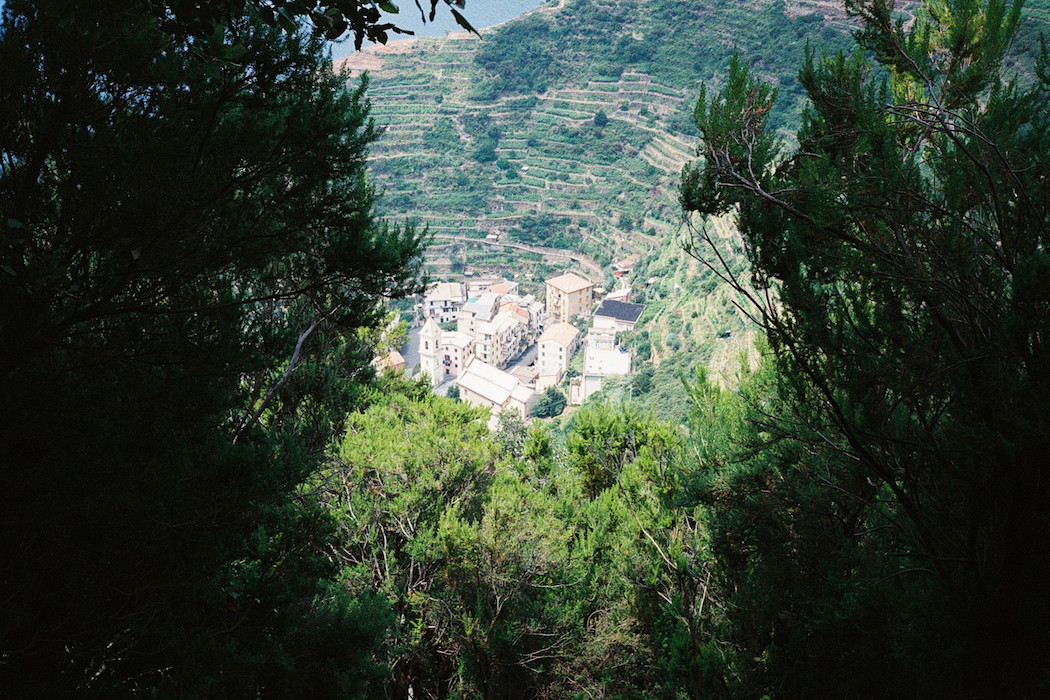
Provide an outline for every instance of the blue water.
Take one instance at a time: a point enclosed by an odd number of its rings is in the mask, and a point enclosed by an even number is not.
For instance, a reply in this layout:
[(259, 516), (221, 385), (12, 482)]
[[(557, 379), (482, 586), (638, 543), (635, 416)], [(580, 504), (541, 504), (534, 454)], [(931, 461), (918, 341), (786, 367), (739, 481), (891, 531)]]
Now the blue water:
[[(488, 28), (519, 16), (542, 5), (543, 0), (466, 0), (466, 6), (460, 11), (477, 30)], [(420, 13), (413, 0), (393, 0), (401, 11), (396, 15), (383, 15), (399, 27), (412, 31), (416, 37), (437, 37), (444, 36), (449, 32), (462, 31), (445, 4), (439, 0), (434, 22), (422, 23)], [(333, 58), (341, 58), (354, 52), (353, 40), (333, 45)], [(429, 17), (429, 0), (420, 0), (421, 4)], [(408, 38), (408, 35), (391, 34), (390, 39)]]

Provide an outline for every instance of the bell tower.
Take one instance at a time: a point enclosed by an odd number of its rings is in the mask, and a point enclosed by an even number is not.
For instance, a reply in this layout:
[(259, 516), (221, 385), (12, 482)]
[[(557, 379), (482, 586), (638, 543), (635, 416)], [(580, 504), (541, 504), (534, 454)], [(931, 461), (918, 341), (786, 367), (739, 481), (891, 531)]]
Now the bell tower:
[(441, 341), (442, 331), (440, 327), (432, 317), (428, 317), (420, 332), (419, 341), (420, 372), (429, 375), (432, 386), (436, 386), (444, 379), (444, 373), (439, 358), (441, 347)]

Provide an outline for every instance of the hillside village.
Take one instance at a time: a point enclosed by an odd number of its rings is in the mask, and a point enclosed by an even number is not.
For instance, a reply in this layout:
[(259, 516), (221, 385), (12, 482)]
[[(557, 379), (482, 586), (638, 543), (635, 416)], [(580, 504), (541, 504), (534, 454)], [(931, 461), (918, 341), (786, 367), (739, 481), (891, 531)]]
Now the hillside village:
[[(430, 286), (418, 308), (422, 326), (419, 330), (419, 365), (416, 374), (428, 376), (433, 386), (446, 392), (455, 385), (462, 401), (492, 409), (493, 423), (501, 412), (509, 409), (527, 419), (545, 391), (561, 387), (571, 404), (580, 404), (601, 389), (604, 377), (628, 375), (632, 370), (632, 358), (622, 342), (622, 334), (633, 330), (646, 305), (628, 302), (632, 291), (628, 286), (606, 293), (589, 280), (570, 271), (545, 280), (543, 302), (531, 294), (521, 294), (518, 283), (504, 280), (443, 281)], [(404, 360), (387, 359), (383, 365), (404, 368)], [(573, 358), (582, 351), (582, 363), (572, 366)]]

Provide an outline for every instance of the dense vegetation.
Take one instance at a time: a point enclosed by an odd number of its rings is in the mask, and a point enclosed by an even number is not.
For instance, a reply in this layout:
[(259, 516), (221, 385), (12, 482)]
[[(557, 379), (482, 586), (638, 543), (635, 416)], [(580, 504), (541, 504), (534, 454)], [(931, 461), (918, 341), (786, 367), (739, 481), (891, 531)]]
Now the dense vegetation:
[[(1050, 566), (1043, 552), (1050, 528), (1045, 460), (1048, 410), (1050, 62), (1009, 58), (1020, 6), (970, 0), (940, 1), (906, 29), (883, 0), (850, 0), (846, 8), (865, 26), (852, 53), (802, 56), (798, 84), (811, 101), (789, 138), (778, 132), (775, 90), (737, 57), (694, 111), (704, 159), (683, 171), (679, 199), (692, 225), (686, 250), (654, 245), (646, 257), (648, 319), (673, 307), (678, 326), (642, 325), (629, 340), (638, 358), (660, 359), (565, 418), (526, 423), (509, 412), (490, 433), (485, 412), (396, 377), (372, 378), (367, 362), (382, 310), (379, 298), (418, 290), (422, 243), (416, 232), (379, 223), (363, 160), (376, 136), (362, 88), (350, 89), (327, 69), (318, 41), (255, 17), (219, 16), (217, 32), (172, 32), (150, 2), (40, 7), (15, 0), (4, 7), (0, 283), (0, 441), (4, 464), (0, 689), (13, 696), (516, 698), (887, 697), (1037, 697), (1050, 691)], [(432, 147), (504, 172), (518, 140), (506, 117), (481, 112), (433, 120)], [(731, 363), (733, 388), (674, 358), (735, 340), (733, 301), (762, 333), (757, 359)], [(549, 132), (574, 142), (631, 144), (640, 122), (603, 102)], [(542, 208), (517, 223), (514, 238), (536, 242), (560, 221)], [(657, 73), (660, 48), (628, 40), (621, 55)], [(633, 235), (653, 218), (622, 209), (612, 220)], [(671, 408), (669, 421), (638, 408), (637, 396)], [(537, 412), (559, 412), (565, 397), (551, 390)], [(631, 27), (623, 4), (594, 5)], [(1017, 82), (1002, 67), (1012, 61), (1026, 70)], [(680, 375), (671, 395), (665, 367)]]
[(669, 697), (699, 681), (692, 652), (700, 648), (700, 600), (675, 602), (677, 595), (696, 593), (689, 566), (702, 566), (700, 533), (692, 509), (674, 505), (682, 437), (673, 426), (597, 404), (575, 414), (565, 441), (538, 422), (531, 430), (507, 415), (495, 437), (489, 434), (480, 410), (430, 394), (425, 386), (387, 384), (385, 396), (350, 418), (337, 463), (320, 475), (318, 493), (339, 519), (342, 543), (332, 550), (344, 564), (343, 582), (358, 597), (381, 596), (392, 611), (382, 657), (391, 671), (372, 680), (369, 697), (406, 697), (409, 686), (417, 697), (569, 697), (592, 694)]
[[(724, 89), (709, 99), (702, 90), (695, 118), (703, 136), (703, 164), (683, 172), (682, 205), (702, 216), (736, 212), (752, 273), (746, 281), (712, 258), (719, 244), (705, 245), (701, 222), (694, 250), (743, 295), (773, 348), (780, 388), (777, 405), (763, 410), (761, 421), (774, 438), (753, 470), (715, 470), (727, 494), (717, 508), (732, 519), (713, 535), (737, 600), (752, 611), (733, 620), (742, 667), (783, 696), (836, 695), (1031, 697), (1047, 689), (1050, 562), (1028, 543), (1050, 536), (1047, 403), (1050, 213), (1050, 65), (1045, 49), (1035, 69), (1036, 80), (1021, 82), (1001, 70), (1021, 17), (1021, 3), (959, 2), (919, 18), (905, 31), (890, 2), (846, 2), (864, 24), (853, 55), (808, 56), (798, 75), (812, 103), (797, 134), (799, 150), (785, 159), (768, 124), (775, 93), (734, 58)], [(798, 674), (808, 658), (820, 672)]]
[(357, 342), (356, 329), (379, 321), (381, 295), (403, 296), (419, 289), (421, 236), (375, 222), (364, 167), (366, 148), (375, 137), (362, 87), (351, 90), (329, 69), (321, 41), (234, 14), (205, 37), (169, 32), (148, 4), (6, 2), (2, 33), (0, 227), (0, 441), (3, 457), (0, 577), (0, 688), (10, 697), (136, 694), (230, 697), (316, 688), (319, 694), (359, 685), (356, 674), (368, 661), (370, 619), (331, 582), (336, 570), (321, 547), (334, 535), (327, 513), (312, 501), (291, 499), (297, 486), (316, 470), (368, 377), (367, 349)]

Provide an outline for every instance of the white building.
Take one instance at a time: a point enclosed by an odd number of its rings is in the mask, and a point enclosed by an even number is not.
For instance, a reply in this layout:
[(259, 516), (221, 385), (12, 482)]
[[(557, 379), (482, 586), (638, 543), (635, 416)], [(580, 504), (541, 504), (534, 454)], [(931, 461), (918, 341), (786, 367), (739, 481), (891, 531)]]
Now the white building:
[(423, 313), (425, 318), (434, 318), (440, 323), (453, 322), (457, 320), (459, 310), (465, 301), (463, 285), (457, 282), (439, 282), (428, 288), (424, 298)]
[(570, 385), (570, 403), (581, 403), (601, 388), (603, 377), (630, 374), (632, 364), (629, 352), (615, 346), (615, 331), (608, 328), (592, 328), (585, 339), (584, 364), (582, 375), (573, 379)]
[(461, 400), (476, 406), (484, 406), (492, 409), (494, 419), (502, 410), (515, 410), (523, 419), (527, 417), (538, 396), (533, 387), (525, 384), (515, 377), (474, 357), (469, 360), (464, 371), (457, 380)]
[(442, 331), (434, 317), (428, 317), (421, 328), (419, 338), (419, 356), (420, 360), (419, 373), (428, 375), (435, 386), (439, 383), (439, 378), (444, 375), (439, 371), (438, 358)]
[(611, 351), (615, 349), (615, 331), (608, 328), (596, 328), (592, 327), (584, 340), (586, 344), (587, 349), (593, 352), (606, 351)]
[(449, 378), (458, 376), (473, 356), (473, 338), (457, 331), (442, 331), (433, 318), (428, 318), (421, 330), (419, 350), (421, 372), (425, 373), (430, 377), (432, 385), (436, 386)]
[(584, 358), (584, 375), (608, 376), (615, 375), (628, 375), (631, 371), (631, 358), (628, 352), (620, 349), (604, 350), (592, 350), (588, 348)]

